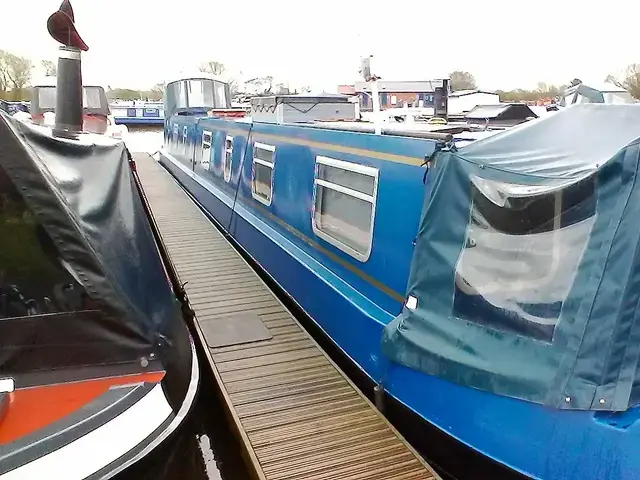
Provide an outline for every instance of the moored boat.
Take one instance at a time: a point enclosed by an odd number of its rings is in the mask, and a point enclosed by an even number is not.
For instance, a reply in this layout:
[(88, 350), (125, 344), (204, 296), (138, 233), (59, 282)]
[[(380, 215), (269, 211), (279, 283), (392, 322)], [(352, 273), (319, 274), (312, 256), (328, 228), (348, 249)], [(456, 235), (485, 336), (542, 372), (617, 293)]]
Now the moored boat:
[(115, 125), (164, 125), (164, 119), (163, 104), (160, 100), (159, 102), (151, 101), (134, 100), (132, 101), (114, 101), (109, 106), (113, 116)]
[[(83, 85), (83, 91), (82, 95), (83, 107), (82, 117), (83, 123), (83, 131), (107, 136), (122, 140), (126, 139), (128, 130), (126, 126), (117, 124), (116, 120), (110, 109), (104, 88), (99, 84)], [(35, 81), (32, 90), (32, 100), (29, 114), (19, 118), (41, 125), (52, 127), (55, 123), (55, 113), (57, 93), (57, 77), (49, 76)]]
[[(82, 86), (78, 79), (80, 46), (68, 45), (62, 48), (72, 62), (59, 62), (59, 71), (69, 82), (64, 90), (77, 93), (58, 103), (66, 106), (63, 112), (57, 111), (54, 128), (18, 120), (0, 111), (0, 479), (63, 478), (68, 479), (111, 478), (153, 451), (183, 423), (195, 400), (200, 375), (194, 345), (186, 323), (191, 313), (156, 230), (125, 144), (106, 136), (82, 132)], [(67, 1), (61, 7), (69, 23), (74, 18)]]
[[(613, 478), (636, 479), (640, 474), (640, 460), (633, 453), (640, 442), (636, 342), (639, 314), (634, 287), (640, 264), (636, 256), (640, 233), (635, 225), (640, 136), (640, 107), (629, 105), (578, 105), (500, 132), (438, 132), (395, 129), (378, 135), (360, 122), (350, 121), (342, 99), (276, 99), (255, 103), (263, 118), (234, 120), (204, 115), (208, 110), (229, 108), (228, 98), (205, 93), (224, 90), (226, 85), (202, 78), (186, 78), (168, 84), (165, 93), (165, 143), (159, 159), (232, 239), (283, 289), (367, 378), (452, 445), (485, 461), (488, 466), (503, 465), (511, 474), (543, 479)], [(428, 451), (436, 462), (453, 473), (464, 472), (464, 463), (433, 445)], [(198, 92), (191, 103), (180, 91)], [(265, 104), (274, 116), (265, 119)]]

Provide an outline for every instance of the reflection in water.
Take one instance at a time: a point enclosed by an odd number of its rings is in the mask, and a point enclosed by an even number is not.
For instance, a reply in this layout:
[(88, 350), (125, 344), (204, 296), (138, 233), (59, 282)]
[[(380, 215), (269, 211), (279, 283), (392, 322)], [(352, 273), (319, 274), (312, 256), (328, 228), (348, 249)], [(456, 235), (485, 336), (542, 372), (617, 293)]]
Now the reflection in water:
[[(228, 427), (223, 407), (215, 393), (215, 386), (205, 362), (201, 362), (202, 379), (196, 404), (186, 421), (173, 436), (141, 461), (118, 476), (117, 480), (245, 480), (251, 477), (242, 460), (240, 447)], [(161, 127), (130, 128), (126, 144), (132, 152), (142, 152), (155, 153), (162, 145), (163, 135)]]
[(205, 366), (202, 370), (203, 376), (196, 405), (187, 420), (172, 437), (147, 457), (118, 476), (117, 480), (243, 480), (251, 478), (242, 460), (240, 447), (230, 431), (226, 422), (223, 407), (215, 394), (214, 386)]
[(159, 150), (162, 146), (163, 142), (163, 126), (128, 126), (129, 131), (125, 138), (125, 142), (128, 148), (131, 152), (146, 152), (152, 154)]

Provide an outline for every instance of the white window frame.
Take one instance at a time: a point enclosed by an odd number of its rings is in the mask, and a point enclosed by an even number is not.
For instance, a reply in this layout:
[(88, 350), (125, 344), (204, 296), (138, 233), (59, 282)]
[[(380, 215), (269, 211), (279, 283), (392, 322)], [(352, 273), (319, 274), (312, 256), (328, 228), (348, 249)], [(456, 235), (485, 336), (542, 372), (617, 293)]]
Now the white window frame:
[[(223, 173), (224, 181), (228, 183), (231, 179), (232, 168), (233, 148), (233, 136), (226, 135), (225, 140), (223, 152), (224, 152), (223, 161)], [(227, 158), (228, 160), (228, 166), (227, 163)]]
[(176, 124), (174, 124), (173, 127), (173, 132), (171, 140), (171, 142), (176, 145), (175, 146), (176, 152), (177, 150), (177, 149), (179, 141), (179, 126)]
[[(211, 148), (213, 136), (212, 132), (207, 130), (203, 130), (202, 135), (201, 145), (200, 164), (205, 170), (209, 170), (210, 166), (211, 156)], [(204, 139), (208, 135), (208, 140)]]
[[(267, 206), (271, 205), (273, 198), (273, 193), (275, 161), (275, 154), (276, 146), (255, 142), (253, 146), (252, 155), (253, 159), (252, 166), (251, 189), (252, 196), (254, 199)], [(268, 200), (256, 193), (255, 186), (255, 164), (257, 163), (272, 169), (271, 177), (270, 194)], [(260, 159), (255, 156), (255, 149), (260, 149), (272, 152), (272, 162), (270, 162)]]
[[(369, 258), (372, 250), (374, 226), (377, 198), (379, 171), (377, 168), (318, 155), (316, 158), (316, 166), (314, 176), (314, 181), (312, 217), (312, 228), (315, 235), (351, 256), (362, 262), (366, 262)], [(363, 253), (356, 250), (323, 230), (317, 225), (316, 214), (317, 186), (319, 185), (324, 188), (328, 188), (346, 195), (372, 203), (368, 246), (367, 251)], [(372, 177), (374, 178), (373, 189), (373, 194), (369, 195), (353, 189), (318, 178), (318, 164), (325, 165)]]
[(182, 140), (183, 148), (183, 153), (186, 154), (187, 152), (187, 144), (188, 132), (188, 128), (189, 127), (185, 126), (183, 128)]

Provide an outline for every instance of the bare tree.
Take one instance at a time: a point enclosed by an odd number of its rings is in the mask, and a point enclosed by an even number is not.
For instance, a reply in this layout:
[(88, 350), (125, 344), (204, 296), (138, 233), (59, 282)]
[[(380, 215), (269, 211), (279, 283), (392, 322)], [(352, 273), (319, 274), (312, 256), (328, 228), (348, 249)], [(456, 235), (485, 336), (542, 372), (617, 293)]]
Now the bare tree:
[(5, 61), (6, 52), (0, 50), (0, 92), (5, 93), (9, 88), (9, 79), (7, 73), (8, 66)]
[(273, 76), (265, 76), (263, 77), (258, 77), (247, 81), (246, 83), (255, 87), (259, 95), (267, 95), (271, 94), (273, 87)]
[(284, 95), (288, 95), (292, 93), (293, 93), (290, 89), (288, 85), (284, 83), (279, 83), (275, 85), (275, 93), (277, 94)]
[(41, 63), (45, 71), (45, 76), (56, 76), (57, 74), (57, 65), (53, 62), (49, 60), (42, 60)]
[(31, 73), (33, 66), (31, 60), (4, 51), (0, 53), (6, 77), (8, 80), (8, 86), (10, 86), (14, 89), (20, 90), (27, 85), (31, 77)]
[(227, 81), (231, 98), (235, 97), (239, 93), (239, 89), (238, 82), (233, 78), (232, 78)]
[(454, 71), (449, 74), (451, 88), (453, 91), (464, 90), (471, 90), (477, 88), (476, 81), (474, 77), (471, 73), (464, 71)]
[(13, 90), (14, 97), (18, 98), (22, 96), (22, 91), (28, 84), (31, 77), (31, 73), (33, 66), (32, 62), (27, 58), (18, 56), (5, 51), (0, 50), (0, 91), (4, 91)]
[(162, 100), (163, 97), (165, 84), (163, 83), (156, 83), (151, 89), (141, 92), (141, 96), (148, 98), (148, 100), (157, 101)]
[(624, 77), (621, 81), (612, 75), (608, 75), (605, 81), (613, 84), (628, 91), (630, 95), (636, 99), (640, 99), (640, 64), (630, 64), (625, 71)]
[(537, 88), (535, 92), (539, 94), (539, 96), (536, 100), (540, 99), (549, 98), (554, 98), (562, 95), (566, 88), (565, 86), (557, 86), (550, 84), (546, 84), (546, 82), (537, 82)]
[(219, 75), (223, 73), (226, 69), (223, 63), (215, 61), (207, 61), (209, 62), (202, 63), (198, 69), (202, 72), (209, 73), (213, 75)]

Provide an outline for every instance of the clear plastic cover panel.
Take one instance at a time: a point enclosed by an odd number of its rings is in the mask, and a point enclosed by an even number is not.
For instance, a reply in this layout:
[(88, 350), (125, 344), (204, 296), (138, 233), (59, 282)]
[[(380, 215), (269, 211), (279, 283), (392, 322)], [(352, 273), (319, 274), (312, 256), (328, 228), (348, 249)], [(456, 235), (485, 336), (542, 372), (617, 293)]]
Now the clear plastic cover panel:
[[(93, 86), (85, 86), (83, 89), (83, 108), (91, 110), (99, 110), (108, 111), (108, 107), (104, 91), (101, 87)], [(38, 87), (34, 87), (37, 91), (37, 106), (39, 110), (53, 110), (56, 106), (56, 86), (40, 86)]]
[(185, 79), (170, 83), (166, 88), (164, 99), (165, 110), (165, 114), (171, 115), (177, 111), (191, 108), (198, 109), (227, 108), (229, 105), (226, 83), (210, 79)]
[(190, 107), (210, 107), (215, 106), (216, 103), (214, 97), (213, 86), (213, 82), (204, 80), (191, 80), (186, 82), (187, 86)]
[(52, 239), (28, 207), (14, 185), (6, 174), (4, 168), (0, 167), (0, 319), (33, 315), (94, 309), (97, 307), (87, 295), (79, 277), (72, 267), (62, 257)]
[[(569, 293), (595, 220), (594, 177), (590, 178), (570, 187), (538, 195), (512, 197), (501, 191), (499, 182), (482, 181), (483, 191), (475, 185), (481, 182), (471, 182), (472, 197), (471, 216), (464, 245), (455, 268), (454, 315), (495, 329), (532, 337), (547, 342), (551, 341), (565, 300)], [(492, 198), (486, 195), (488, 190), (498, 194)]]

